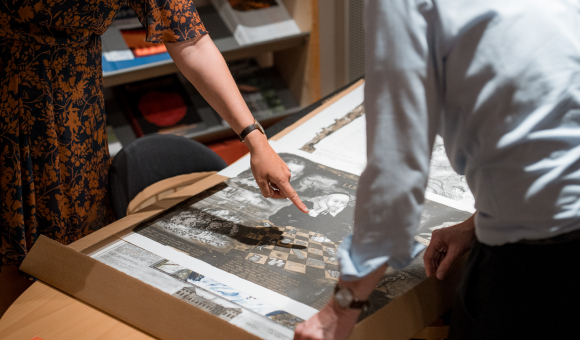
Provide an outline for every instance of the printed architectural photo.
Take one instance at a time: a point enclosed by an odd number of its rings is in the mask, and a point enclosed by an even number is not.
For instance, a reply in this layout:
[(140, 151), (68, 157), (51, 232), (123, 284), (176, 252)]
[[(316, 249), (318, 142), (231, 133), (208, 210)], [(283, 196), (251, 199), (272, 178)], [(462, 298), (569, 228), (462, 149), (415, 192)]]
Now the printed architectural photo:
[(207, 278), (189, 269), (171, 262), (132, 244), (119, 240), (107, 249), (93, 255), (95, 259), (121, 271), (165, 292), (189, 303), (196, 307), (233, 324), (261, 338), (283, 340), (291, 339), (295, 325), (303, 320), (293, 315), (236, 290), (226, 285)]

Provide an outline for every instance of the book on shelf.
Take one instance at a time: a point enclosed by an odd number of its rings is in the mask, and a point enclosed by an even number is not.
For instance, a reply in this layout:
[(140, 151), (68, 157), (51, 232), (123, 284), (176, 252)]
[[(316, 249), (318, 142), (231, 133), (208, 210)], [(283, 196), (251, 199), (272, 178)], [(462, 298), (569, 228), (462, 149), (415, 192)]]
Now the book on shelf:
[[(285, 112), (289, 109), (297, 107), (297, 103), (281, 76), (274, 67), (268, 68), (261, 68), (254, 59), (249, 58), (227, 63), (232, 75), (245, 102), (252, 114), (258, 120), (263, 120), (281, 113)], [(210, 106), (199, 93), (190, 83), (185, 84), (198, 111), (207, 110), (213, 112), (218, 118), (224, 126), (228, 126)]]
[(256, 119), (260, 119), (267, 118), (281, 112), (285, 111), (285, 107), (277, 91), (287, 87), (281, 77), (275, 68), (260, 68), (253, 59), (245, 59), (236, 62), (230, 63), (229, 68), (248, 107)]
[(301, 33), (300, 29), (288, 12), (280, 0), (211, 0), (212, 5), (215, 7), (223, 21), (233, 34), (236, 40), (239, 45), (244, 45), (262, 42), (276, 39)]
[(153, 133), (169, 133), (179, 135), (186, 135), (192, 132), (205, 129), (205, 125), (202, 119), (198, 114), (195, 106), (176, 74), (164, 76), (118, 86), (114, 89), (116, 98), (121, 101), (128, 121), (131, 125), (137, 137)]
[(146, 41), (146, 30), (143, 28), (133, 28), (131, 29), (121, 29), (120, 31), (123, 38), (127, 46), (131, 51), (135, 58), (143, 57), (167, 52), (166, 46), (162, 43), (152, 43)]
[(108, 30), (103, 33), (101, 37), (102, 45), (102, 67), (104, 74), (135, 67), (140, 67), (151, 64), (161, 62), (167, 62), (172, 59), (167, 52), (164, 44), (157, 44), (146, 42), (146, 31), (142, 26), (135, 13), (130, 7), (124, 6), (118, 13)]

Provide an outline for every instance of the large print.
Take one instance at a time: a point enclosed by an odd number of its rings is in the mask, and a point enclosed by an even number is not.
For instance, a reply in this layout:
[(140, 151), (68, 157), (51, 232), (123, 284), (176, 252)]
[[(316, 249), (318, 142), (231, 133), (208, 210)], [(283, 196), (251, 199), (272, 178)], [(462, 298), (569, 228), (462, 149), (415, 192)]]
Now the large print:
[[(339, 275), (337, 249), (343, 238), (352, 231), (358, 176), (327, 167), (289, 153), (281, 153), (281, 157), (288, 165), (292, 174), (291, 184), (311, 211), (307, 214), (302, 213), (288, 200), (264, 199), (249, 170), (244, 172), (172, 209), (160, 217), (137, 228), (135, 232), (163, 245), (169, 246), (215, 267), (317, 309), (321, 308), (330, 298)], [(417, 260), (405, 270), (397, 272), (389, 269), (371, 296), (372, 309), (360, 317), (363, 318), (425, 279), (422, 261)], [(465, 220), (470, 214), (427, 200), (417, 238), (427, 244), (433, 229)]]

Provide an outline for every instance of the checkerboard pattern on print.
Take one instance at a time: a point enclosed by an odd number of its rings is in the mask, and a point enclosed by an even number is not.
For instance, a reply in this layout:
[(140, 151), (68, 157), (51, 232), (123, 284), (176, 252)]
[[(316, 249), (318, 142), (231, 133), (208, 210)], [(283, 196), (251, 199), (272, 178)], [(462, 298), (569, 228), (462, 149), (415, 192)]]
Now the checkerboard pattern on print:
[(322, 234), (293, 227), (257, 227), (254, 232), (243, 235), (245, 239), (256, 245), (250, 245), (246, 243), (240, 243), (234, 248), (247, 253), (246, 260), (262, 265), (279, 267), (291, 272), (313, 275), (331, 280), (338, 280), (337, 244), (330, 242)]

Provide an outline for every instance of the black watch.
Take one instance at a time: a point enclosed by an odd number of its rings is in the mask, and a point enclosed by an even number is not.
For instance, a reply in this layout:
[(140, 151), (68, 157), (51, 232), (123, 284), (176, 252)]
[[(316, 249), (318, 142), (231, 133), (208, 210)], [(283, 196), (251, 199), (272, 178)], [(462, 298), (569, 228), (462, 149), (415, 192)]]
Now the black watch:
[(242, 131), (239, 136), (240, 141), (243, 142), (247, 135), (251, 132), (257, 129), (263, 134), (265, 135), (265, 132), (263, 128), (259, 122), (254, 119), (254, 123), (250, 125), (243, 130)]
[(334, 299), (341, 308), (346, 309), (356, 309), (364, 311), (368, 310), (370, 306), (369, 300), (362, 301), (356, 298), (350, 289), (346, 287), (341, 287), (337, 284), (334, 291)]

